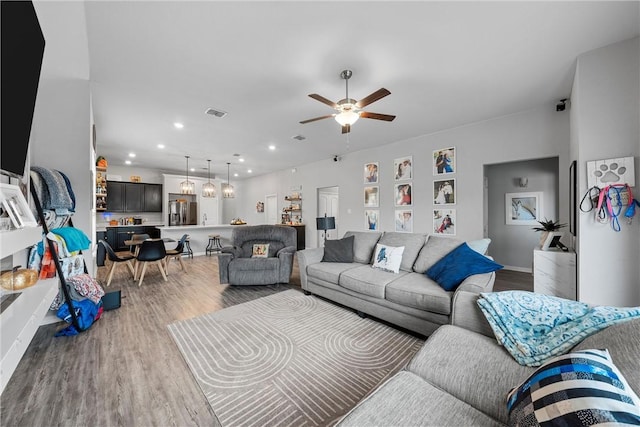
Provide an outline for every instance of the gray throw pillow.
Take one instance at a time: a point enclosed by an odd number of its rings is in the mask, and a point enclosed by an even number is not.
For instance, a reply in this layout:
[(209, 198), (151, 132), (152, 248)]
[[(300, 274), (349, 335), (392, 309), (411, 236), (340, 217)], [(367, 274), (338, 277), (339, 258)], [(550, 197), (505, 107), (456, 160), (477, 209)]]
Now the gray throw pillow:
[(354, 257), (353, 249), (355, 236), (350, 236), (337, 240), (328, 240), (325, 242), (324, 253), (322, 262), (353, 263)]

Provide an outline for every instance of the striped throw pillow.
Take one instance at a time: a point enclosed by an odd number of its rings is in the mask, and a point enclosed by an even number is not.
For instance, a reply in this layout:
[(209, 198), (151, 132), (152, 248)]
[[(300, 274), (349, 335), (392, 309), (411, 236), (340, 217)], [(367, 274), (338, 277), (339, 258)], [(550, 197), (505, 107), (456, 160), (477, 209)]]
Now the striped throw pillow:
[(521, 384), (509, 392), (508, 397), (509, 425), (514, 426), (562, 425), (567, 426), (588, 426), (606, 423), (640, 425), (640, 400), (634, 392), (613, 362), (607, 350), (597, 350), (593, 349), (575, 352), (559, 356), (542, 365)]

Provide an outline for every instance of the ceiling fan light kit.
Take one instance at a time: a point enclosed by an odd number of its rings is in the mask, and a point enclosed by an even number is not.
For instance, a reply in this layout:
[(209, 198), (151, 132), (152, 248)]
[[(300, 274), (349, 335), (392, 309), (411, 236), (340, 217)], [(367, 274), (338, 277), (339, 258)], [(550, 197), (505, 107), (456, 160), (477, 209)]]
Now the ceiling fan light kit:
[(344, 70), (340, 73), (340, 77), (345, 80), (346, 92), (346, 97), (336, 103), (317, 94), (310, 94), (309, 97), (328, 105), (339, 112), (306, 120), (300, 121), (301, 125), (323, 119), (333, 117), (342, 127), (342, 133), (349, 133), (351, 127), (360, 117), (385, 121), (393, 121), (396, 116), (377, 113), (371, 113), (361, 110), (366, 106), (390, 94), (387, 89), (382, 88), (359, 101), (349, 98), (348, 89), (348, 81), (353, 75), (352, 70)]

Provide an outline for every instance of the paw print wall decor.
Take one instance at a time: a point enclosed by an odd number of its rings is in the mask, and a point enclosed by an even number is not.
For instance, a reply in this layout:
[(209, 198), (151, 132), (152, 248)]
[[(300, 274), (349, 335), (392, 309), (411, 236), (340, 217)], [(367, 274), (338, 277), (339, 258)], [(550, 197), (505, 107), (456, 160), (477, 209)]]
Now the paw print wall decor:
[(635, 186), (634, 157), (626, 157), (624, 158), (617, 158), (591, 161), (587, 162), (587, 166), (588, 184), (589, 188), (596, 186), (600, 188), (615, 184), (627, 184), (631, 187)]

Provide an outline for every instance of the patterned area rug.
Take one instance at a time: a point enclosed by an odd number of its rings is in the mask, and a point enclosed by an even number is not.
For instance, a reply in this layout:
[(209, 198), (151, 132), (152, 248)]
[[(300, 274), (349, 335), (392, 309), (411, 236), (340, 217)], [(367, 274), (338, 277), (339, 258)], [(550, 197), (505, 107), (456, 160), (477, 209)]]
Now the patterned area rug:
[(422, 340), (367, 318), (363, 319), (351, 311), (294, 290), (288, 290), (276, 294), (187, 320), (168, 325), (169, 330), (220, 422), (224, 426), (321, 426), (334, 424), (360, 400), (382, 382), (403, 367), (422, 345)]

